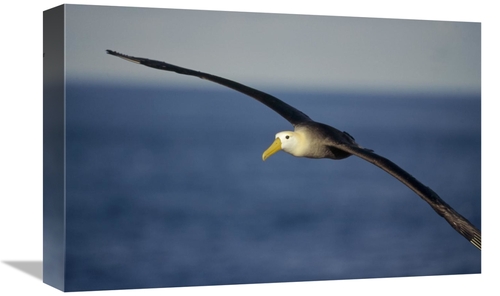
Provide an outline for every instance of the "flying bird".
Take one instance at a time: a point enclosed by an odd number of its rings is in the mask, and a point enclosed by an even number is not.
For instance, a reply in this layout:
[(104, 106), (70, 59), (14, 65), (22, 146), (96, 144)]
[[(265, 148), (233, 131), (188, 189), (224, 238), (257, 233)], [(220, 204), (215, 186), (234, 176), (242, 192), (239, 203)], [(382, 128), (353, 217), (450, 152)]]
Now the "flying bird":
[(276, 134), (275, 139), (268, 149), (263, 152), (261, 159), (265, 160), (276, 152), (282, 150), (296, 157), (317, 158), (327, 158), (337, 160), (346, 158), (352, 155), (359, 157), (379, 167), (400, 181), (412, 190), (424, 200), (458, 232), (477, 248), (481, 250), (481, 232), (465, 218), (457, 212), (433, 191), (397, 165), (391, 161), (375, 153), (371, 150), (360, 146), (351, 135), (328, 125), (314, 121), (307, 115), (277, 98), (266, 93), (231, 80), (210, 74), (185, 68), (159, 61), (126, 55), (107, 49), (108, 54), (119, 57), (131, 62), (158, 69), (196, 77), (217, 83), (247, 95), (266, 105), (290, 122), (295, 129), (291, 131), (283, 131)]

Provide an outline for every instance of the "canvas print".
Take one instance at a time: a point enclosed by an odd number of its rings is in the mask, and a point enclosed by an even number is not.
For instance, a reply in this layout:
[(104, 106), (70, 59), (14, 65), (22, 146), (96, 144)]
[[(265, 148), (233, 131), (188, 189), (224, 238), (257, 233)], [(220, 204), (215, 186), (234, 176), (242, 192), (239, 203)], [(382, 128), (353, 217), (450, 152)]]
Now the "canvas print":
[(64, 5), (44, 12), (44, 282), (64, 291), (76, 291), (353, 279), (481, 273), (481, 134), (481, 23), (362, 18), (74, 5)]

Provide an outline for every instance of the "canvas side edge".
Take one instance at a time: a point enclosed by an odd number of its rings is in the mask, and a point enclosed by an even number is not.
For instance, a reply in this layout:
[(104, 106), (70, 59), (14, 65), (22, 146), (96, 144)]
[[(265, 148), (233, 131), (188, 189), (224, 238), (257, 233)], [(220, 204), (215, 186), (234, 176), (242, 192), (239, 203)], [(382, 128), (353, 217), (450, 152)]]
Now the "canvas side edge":
[(60, 290), (65, 291), (65, 39), (65, 7), (62, 5), (43, 12), (43, 282)]

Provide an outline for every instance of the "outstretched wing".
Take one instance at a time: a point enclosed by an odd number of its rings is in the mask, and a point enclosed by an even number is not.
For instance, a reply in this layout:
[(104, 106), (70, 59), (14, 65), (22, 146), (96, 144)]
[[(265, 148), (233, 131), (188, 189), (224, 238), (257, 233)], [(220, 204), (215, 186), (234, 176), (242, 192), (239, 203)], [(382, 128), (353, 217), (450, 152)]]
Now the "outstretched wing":
[[(446, 219), (451, 226), (465, 237), (477, 248), (481, 249), (481, 233), (466, 219), (454, 210), (446, 203), (433, 191), (421, 183), (411, 175), (389, 160), (374, 153), (370, 150), (346, 142), (337, 142), (334, 136), (328, 145), (335, 149), (339, 149), (368, 161), (379, 167), (393, 176), (414, 191), (423, 199), (441, 216)], [(170, 71), (185, 75), (193, 76), (214, 82), (233, 89), (254, 98), (272, 109), (286, 119), (294, 126), (303, 123), (313, 122), (307, 115), (271, 95), (230, 80), (210, 74), (197, 71), (154, 60), (129, 56), (107, 49), (107, 53), (135, 63), (162, 70)]]
[(277, 98), (268, 94), (244, 85), (228, 79), (206, 73), (193, 70), (177, 66), (163, 62), (149, 59), (130, 56), (119, 53), (111, 50), (107, 50), (108, 54), (116, 56), (132, 62), (140, 64), (157, 69), (174, 72), (185, 75), (194, 76), (217, 83), (252, 97), (270, 108), (282, 116), (294, 126), (302, 122), (311, 121), (311, 120), (307, 115)]
[(415, 192), (424, 200), (458, 232), (463, 235), (466, 239), (479, 249), (481, 249), (481, 232), (476, 228), (465, 218), (457, 212), (443, 200), (432, 190), (423, 184), (407, 172), (391, 161), (367, 149), (345, 144), (334, 144), (335, 148), (343, 150), (361, 158), (379, 167), (400, 181)]

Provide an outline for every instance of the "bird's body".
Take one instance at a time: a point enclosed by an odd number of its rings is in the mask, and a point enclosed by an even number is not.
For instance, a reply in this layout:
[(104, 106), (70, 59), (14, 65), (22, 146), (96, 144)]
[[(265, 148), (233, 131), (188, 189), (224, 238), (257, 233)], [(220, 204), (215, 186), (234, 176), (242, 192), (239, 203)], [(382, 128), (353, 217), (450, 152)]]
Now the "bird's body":
[(273, 154), (282, 150), (296, 157), (317, 158), (327, 158), (337, 160), (346, 158), (352, 155), (357, 156), (379, 167), (400, 181), (416, 193), (424, 200), (457, 231), (476, 247), (481, 249), (481, 232), (476, 228), (465, 218), (458, 213), (438, 196), (434, 191), (420, 182), (407, 172), (389, 160), (357, 144), (353, 137), (347, 133), (325, 124), (313, 121), (309, 116), (273, 96), (231, 80), (210, 74), (189, 69), (154, 60), (129, 56), (108, 49), (107, 53), (135, 63), (158, 69), (196, 77), (214, 82), (233, 89), (252, 97), (275, 111), (291, 123), (294, 127), (294, 131), (284, 131), (276, 134), (275, 140), (263, 154), (261, 159), (265, 160)]
[[(327, 125), (312, 121), (306, 121), (296, 125), (294, 131), (287, 131), (281, 132), (276, 135), (276, 139), (280, 140), (282, 150), (297, 157), (316, 158), (328, 158), (337, 160), (349, 157), (352, 154), (335, 147), (341, 144), (360, 148), (364, 149), (356, 143), (353, 137), (347, 133)], [(271, 155), (263, 156), (264, 160)]]

